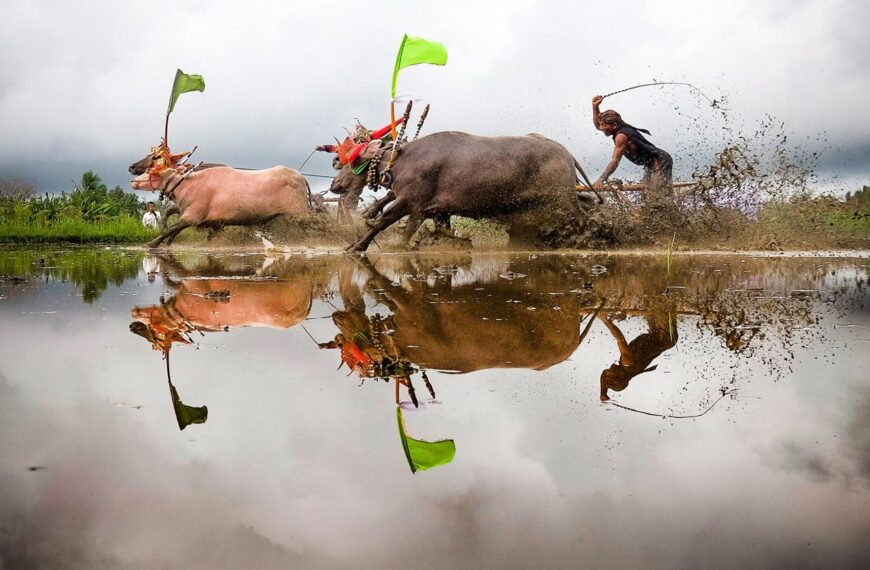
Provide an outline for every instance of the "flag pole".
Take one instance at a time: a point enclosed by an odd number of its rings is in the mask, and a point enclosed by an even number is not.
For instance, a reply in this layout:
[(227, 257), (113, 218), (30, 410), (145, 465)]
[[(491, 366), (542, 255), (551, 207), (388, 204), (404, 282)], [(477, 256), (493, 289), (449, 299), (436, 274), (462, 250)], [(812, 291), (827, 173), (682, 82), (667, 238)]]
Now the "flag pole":
[(407, 34), (403, 34), (403, 36), (394, 66), (394, 71), (391, 86), (391, 135), (395, 145), (396, 141), (397, 134), (395, 124), (395, 107), (394, 109), (395, 102), (397, 78), (405, 44), (408, 38)]
[(169, 116), (170, 114), (171, 113), (167, 112), (165, 120), (164, 138), (163, 141), (166, 148), (169, 148), (168, 143), (168, 132)]
[(167, 107), (167, 111), (165, 119), (164, 132), (164, 144), (168, 150), (169, 147), (168, 142), (168, 131), (169, 117), (172, 111), (172, 100), (176, 85), (178, 81), (179, 76), (182, 72), (178, 67), (176, 72), (171, 89), (169, 103)]

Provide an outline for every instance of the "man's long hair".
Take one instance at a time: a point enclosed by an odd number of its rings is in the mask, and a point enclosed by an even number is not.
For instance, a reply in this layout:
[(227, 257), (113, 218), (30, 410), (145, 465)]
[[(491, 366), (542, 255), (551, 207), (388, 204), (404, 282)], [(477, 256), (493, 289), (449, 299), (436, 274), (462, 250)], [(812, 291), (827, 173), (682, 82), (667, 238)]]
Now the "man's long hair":
[(621, 116), (618, 112), (609, 109), (604, 111), (600, 113), (599, 118), (600, 122), (614, 125), (618, 127), (624, 125), (625, 123)]
[(607, 110), (599, 114), (599, 122), (605, 124), (612, 125), (619, 129), (623, 127), (630, 127), (648, 135), (652, 135), (649, 130), (642, 128), (638, 128), (625, 122), (619, 113), (613, 110)]

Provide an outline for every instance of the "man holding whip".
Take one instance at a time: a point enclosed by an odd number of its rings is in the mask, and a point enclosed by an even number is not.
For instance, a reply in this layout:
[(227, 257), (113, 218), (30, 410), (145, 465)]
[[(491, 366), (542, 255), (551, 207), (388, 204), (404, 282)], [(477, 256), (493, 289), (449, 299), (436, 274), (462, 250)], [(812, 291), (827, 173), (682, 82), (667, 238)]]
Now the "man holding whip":
[(663, 190), (670, 193), (672, 189), (672, 172), (673, 162), (671, 156), (665, 151), (658, 148), (645, 138), (642, 133), (650, 134), (648, 130), (636, 128), (624, 122), (619, 113), (613, 110), (608, 110), (601, 112), (599, 108), (605, 96), (597, 95), (592, 100), (592, 113), (593, 123), (596, 129), (613, 138), (615, 145), (611, 161), (593, 185), (594, 189), (603, 189), (608, 178), (616, 170), (623, 155), (633, 163), (644, 167), (643, 183), (651, 190)]

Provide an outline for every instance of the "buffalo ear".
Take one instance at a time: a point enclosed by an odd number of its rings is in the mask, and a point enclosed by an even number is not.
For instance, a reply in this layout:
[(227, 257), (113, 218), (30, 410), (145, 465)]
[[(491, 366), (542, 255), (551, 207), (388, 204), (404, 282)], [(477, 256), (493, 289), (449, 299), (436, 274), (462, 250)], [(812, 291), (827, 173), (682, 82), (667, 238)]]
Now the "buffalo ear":
[(343, 165), (340, 158), (336, 156), (333, 160), (332, 163), (333, 168), (338, 171), (342, 170), (343, 166)]

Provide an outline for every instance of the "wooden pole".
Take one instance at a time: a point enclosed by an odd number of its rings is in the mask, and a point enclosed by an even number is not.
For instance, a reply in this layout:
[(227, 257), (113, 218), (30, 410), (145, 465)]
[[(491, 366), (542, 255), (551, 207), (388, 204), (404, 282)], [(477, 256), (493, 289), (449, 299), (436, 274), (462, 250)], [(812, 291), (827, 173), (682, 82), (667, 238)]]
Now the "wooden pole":
[[(623, 184), (621, 188), (622, 191), (649, 191), (649, 187), (647, 185), (640, 183), (636, 184)], [(693, 187), (699, 184), (698, 182), (690, 182), (688, 183), (675, 183), (671, 185), (674, 189)]]
[[(605, 190), (609, 190), (615, 188), (621, 191), (628, 192), (642, 192), (651, 190), (648, 186), (642, 183), (633, 183), (625, 184), (609, 183), (605, 185)], [(687, 182), (685, 183), (675, 183), (671, 185), (672, 188), (677, 189), (696, 187), (700, 182)], [(586, 186), (577, 185), (577, 190), (582, 191), (586, 190)]]

